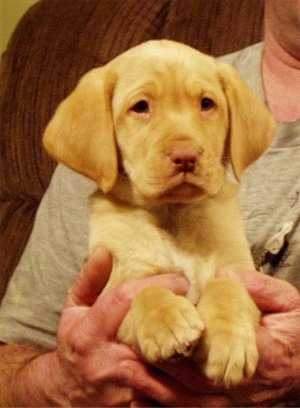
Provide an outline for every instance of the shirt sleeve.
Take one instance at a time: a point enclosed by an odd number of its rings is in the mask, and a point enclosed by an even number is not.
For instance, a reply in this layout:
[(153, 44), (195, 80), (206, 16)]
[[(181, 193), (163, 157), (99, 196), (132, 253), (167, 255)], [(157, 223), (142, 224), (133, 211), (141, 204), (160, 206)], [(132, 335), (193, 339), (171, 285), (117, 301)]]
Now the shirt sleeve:
[(96, 189), (96, 185), (86, 178), (75, 173), (62, 165), (58, 165), (48, 189), (44, 196), (37, 213), (32, 233), (25, 250), (9, 284), (7, 292), (2, 302), (0, 310), (0, 341), (10, 344), (18, 342), (32, 343), (52, 350), (56, 345), (56, 331), (58, 322), (67, 292), (72, 285), (81, 267), (88, 255), (88, 225), (89, 211), (88, 200), (91, 193)]

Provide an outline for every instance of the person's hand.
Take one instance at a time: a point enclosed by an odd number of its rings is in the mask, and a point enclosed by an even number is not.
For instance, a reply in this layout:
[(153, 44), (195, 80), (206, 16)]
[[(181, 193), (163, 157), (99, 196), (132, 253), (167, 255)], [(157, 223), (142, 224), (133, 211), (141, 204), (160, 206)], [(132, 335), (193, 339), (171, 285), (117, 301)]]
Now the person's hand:
[(216, 387), (202, 375), (195, 363), (185, 359), (175, 362), (164, 363), (155, 368), (144, 363), (128, 347), (117, 342), (116, 335), (119, 325), (129, 308), (132, 298), (147, 285), (160, 284), (178, 293), (184, 294), (188, 288), (188, 283), (184, 278), (174, 275), (163, 275), (126, 283), (104, 295), (99, 295), (107, 280), (111, 267), (111, 258), (108, 252), (102, 249), (91, 258), (82, 270), (74, 287), (68, 297), (58, 330), (58, 364), (66, 398), (70, 404), (81, 405), (114, 405), (149, 406), (152, 398), (156, 403), (168, 406), (209, 406), (264, 405), (280, 401), (281, 398), (295, 400), (299, 394), (299, 374), (300, 304), (298, 291), (289, 284), (256, 272), (242, 273), (233, 277), (243, 281), (254, 299), (263, 312), (262, 320), (257, 332), (257, 338), (260, 355), (260, 362), (255, 376), (236, 387), (226, 390), (222, 387)]
[(157, 389), (163, 392), (164, 383), (160, 381), (160, 376), (146, 366), (130, 348), (115, 341), (119, 325), (129, 308), (132, 298), (142, 289), (153, 284), (161, 285), (168, 288), (178, 294), (185, 294), (189, 286), (187, 281), (184, 277), (173, 274), (168, 274), (156, 276), (121, 284), (109, 293), (102, 295), (100, 293), (104, 286), (111, 270), (112, 260), (109, 252), (101, 247), (83, 267), (73, 288), (70, 292), (64, 307), (58, 328), (55, 376), (53, 380), (62, 394), (56, 398), (64, 405), (91, 406), (120, 406), (128, 405), (136, 399), (146, 400), (154, 396)]
[(297, 289), (285, 281), (274, 278), (255, 271), (236, 273), (225, 271), (219, 274), (223, 276), (230, 276), (243, 282), (262, 313), (261, 321), (257, 331), (257, 341), (260, 357), (259, 363), (255, 375), (250, 379), (246, 379), (240, 384), (227, 390), (223, 387), (214, 387), (212, 383), (205, 379), (195, 364), (187, 360), (180, 361), (176, 363), (161, 363), (160, 368), (170, 375), (169, 380), (177, 381), (183, 387), (190, 388), (190, 393), (185, 392), (186, 399), (180, 398), (181, 405), (216, 406), (220, 407), (231, 406), (260, 406), (273, 405), (280, 402), (300, 402), (300, 297)]
[(282, 401), (287, 402), (300, 402), (300, 295), (296, 288), (285, 281), (268, 276), (258, 272), (246, 272), (234, 275), (243, 282), (262, 313), (260, 325), (257, 331), (257, 340), (260, 358), (255, 376), (230, 391), (231, 400), (233, 405), (257, 405), (262, 406), (273, 405)]

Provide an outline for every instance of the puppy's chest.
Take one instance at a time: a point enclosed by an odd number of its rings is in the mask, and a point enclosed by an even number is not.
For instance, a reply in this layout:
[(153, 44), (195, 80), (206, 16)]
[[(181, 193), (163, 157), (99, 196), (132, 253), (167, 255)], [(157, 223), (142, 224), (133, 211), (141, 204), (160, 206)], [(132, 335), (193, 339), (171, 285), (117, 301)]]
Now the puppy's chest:
[(176, 271), (185, 275), (191, 283), (191, 289), (188, 295), (191, 301), (196, 302), (203, 287), (215, 272), (214, 263), (215, 257), (214, 250), (210, 242), (208, 231), (210, 229), (208, 220), (200, 215), (198, 209), (182, 208), (177, 211), (172, 211), (168, 214), (163, 214), (163, 217), (158, 217), (160, 223), (160, 227), (169, 235), (170, 239), (165, 249), (169, 256), (171, 263)]
[(210, 229), (205, 217), (199, 214), (198, 209), (184, 206), (159, 208), (155, 210), (149, 210), (127, 206), (108, 200), (102, 199), (94, 201), (91, 219), (91, 251), (101, 244), (107, 247), (113, 254), (114, 264), (108, 287), (113, 287), (121, 281), (135, 279), (162, 273), (177, 273), (184, 274), (189, 280), (191, 284), (191, 289), (188, 295), (191, 301), (196, 303), (203, 287), (214, 272), (214, 256), (211, 250), (207, 233)]
[(182, 250), (196, 256), (201, 254), (203, 257), (210, 252), (208, 236), (208, 232), (212, 226), (207, 214), (196, 205), (190, 206), (179, 205), (177, 206), (172, 206), (153, 212), (156, 224), (169, 235), (171, 240), (173, 240), (176, 246)]

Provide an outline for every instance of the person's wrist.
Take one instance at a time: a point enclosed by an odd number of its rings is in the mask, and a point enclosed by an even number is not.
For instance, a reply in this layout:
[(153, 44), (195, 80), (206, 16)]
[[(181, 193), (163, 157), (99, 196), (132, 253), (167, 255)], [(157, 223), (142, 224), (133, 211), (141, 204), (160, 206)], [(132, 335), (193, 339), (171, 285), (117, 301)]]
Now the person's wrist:
[(70, 405), (68, 396), (69, 388), (66, 382), (59, 360), (56, 350), (53, 352), (47, 352), (40, 355), (30, 362), (25, 369), (25, 377), (24, 381), (28, 384), (28, 398), (31, 403), (36, 406), (66, 406)]

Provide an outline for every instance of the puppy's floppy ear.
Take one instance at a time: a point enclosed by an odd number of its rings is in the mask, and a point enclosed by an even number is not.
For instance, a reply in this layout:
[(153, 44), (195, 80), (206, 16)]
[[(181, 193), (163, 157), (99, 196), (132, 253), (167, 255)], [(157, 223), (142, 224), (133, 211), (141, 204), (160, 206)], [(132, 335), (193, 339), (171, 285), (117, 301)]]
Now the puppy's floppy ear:
[(54, 158), (70, 167), (74, 170), (94, 180), (104, 192), (110, 191), (116, 181), (118, 168), (116, 147), (114, 137), (114, 131), (111, 108), (111, 98), (116, 79), (107, 67), (94, 69), (83, 76), (76, 88), (59, 106), (45, 130), (43, 141), (46, 149)]
[(271, 142), (275, 129), (275, 121), (269, 111), (252, 90), (242, 79), (235, 69), (228, 64), (220, 63), (219, 73), (223, 88), (227, 99), (230, 118), (229, 140), (231, 160), (235, 175), (238, 181), (243, 170), (260, 156), (264, 152)]

